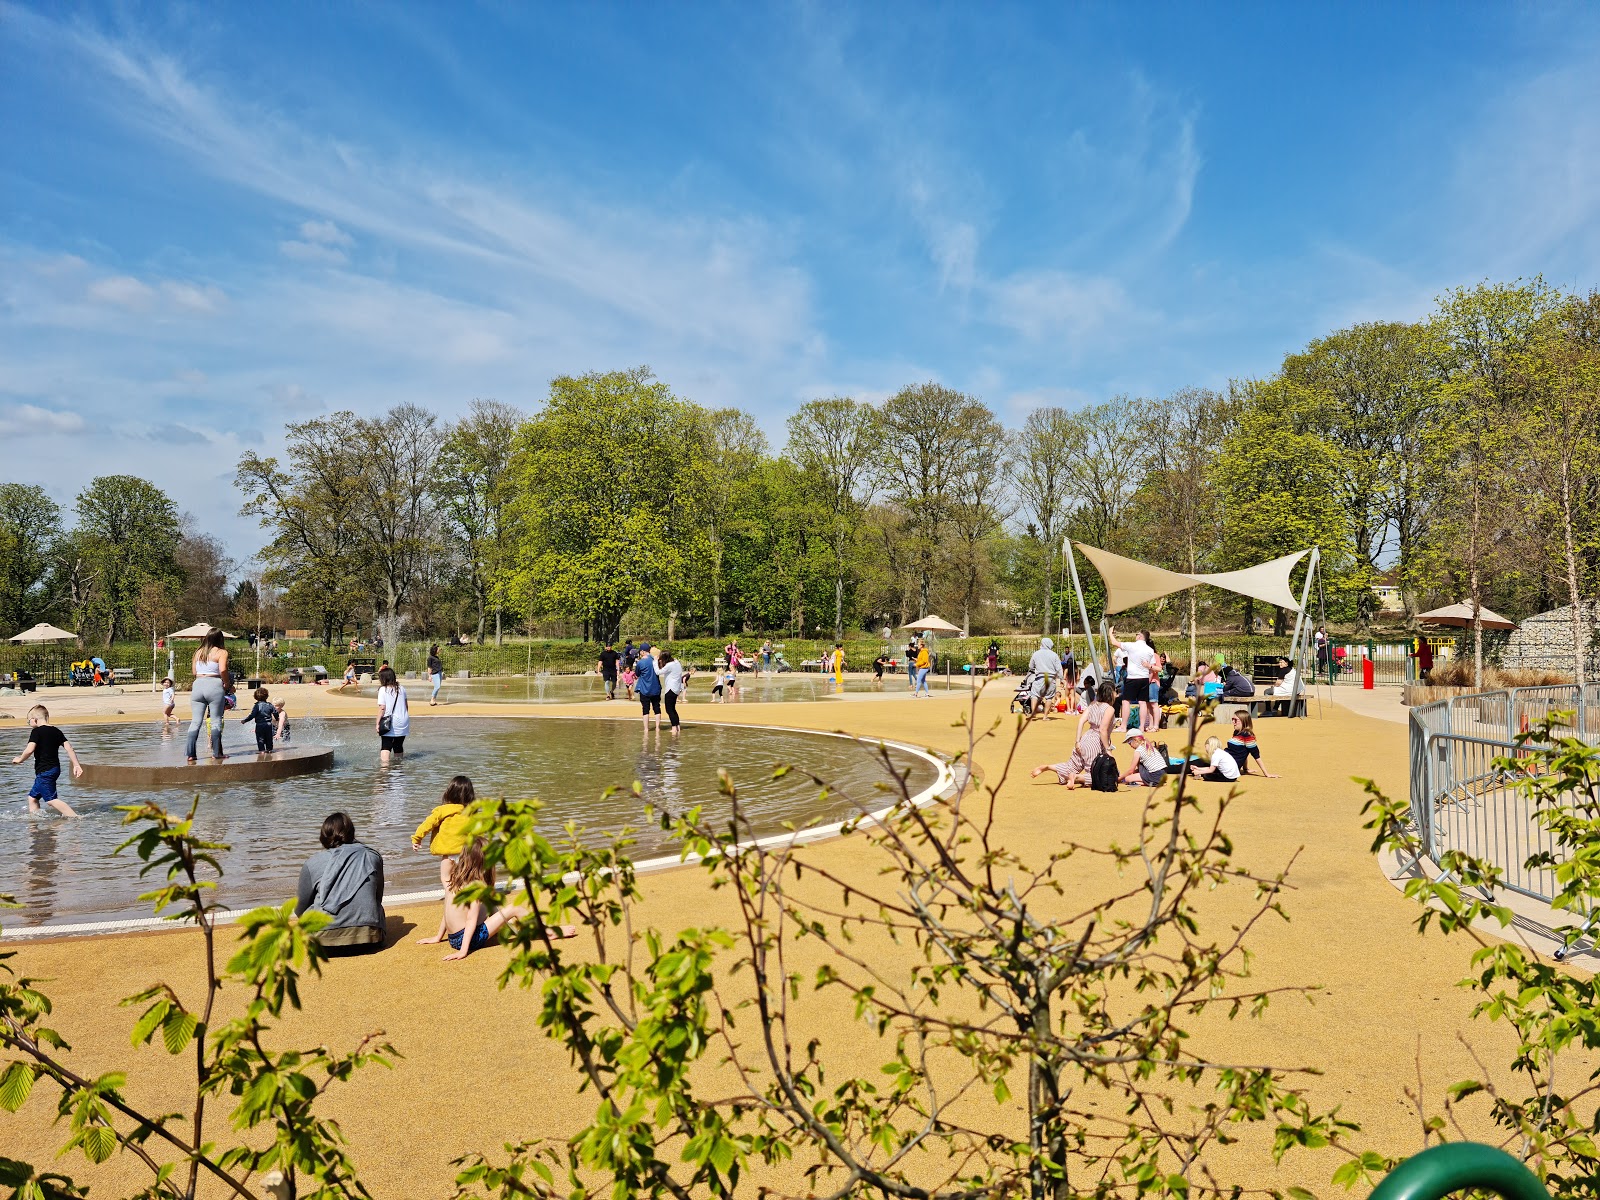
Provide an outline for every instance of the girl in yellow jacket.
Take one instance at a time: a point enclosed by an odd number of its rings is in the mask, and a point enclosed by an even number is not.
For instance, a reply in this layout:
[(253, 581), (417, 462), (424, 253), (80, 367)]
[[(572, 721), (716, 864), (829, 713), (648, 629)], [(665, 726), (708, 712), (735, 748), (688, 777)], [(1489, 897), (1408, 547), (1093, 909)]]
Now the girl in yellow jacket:
[(423, 841), (431, 834), (430, 852), (441, 858), (440, 876), (442, 885), (449, 889), (450, 872), (456, 859), (468, 845), (466, 809), (475, 801), (474, 787), (470, 777), (458, 775), (453, 778), (443, 794), (441, 804), (435, 807), (419, 826), (412, 837), (413, 849), (420, 849)]

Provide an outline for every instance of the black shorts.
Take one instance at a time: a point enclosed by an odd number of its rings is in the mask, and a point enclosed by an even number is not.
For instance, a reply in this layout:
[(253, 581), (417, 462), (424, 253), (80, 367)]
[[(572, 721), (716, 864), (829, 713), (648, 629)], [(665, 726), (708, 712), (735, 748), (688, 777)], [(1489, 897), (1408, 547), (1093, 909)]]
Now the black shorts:
[(388, 735), (381, 735), (381, 750), (397, 753), (404, 753), (405, 735), (396, 736)]
[(649, 715), (652, 711), (659, 715), (662, 711), (660, 694), (646, 695), (641, 693), (637, 695), (641, 704), (642, 714)]
[(1129, 676), (1124, 681), (1121, 699), (1123, 703), (1134, 704), (1147, 703), (1151, 702), (1150, 687), (1150, 681), (1148, 677), (1134, 678)]

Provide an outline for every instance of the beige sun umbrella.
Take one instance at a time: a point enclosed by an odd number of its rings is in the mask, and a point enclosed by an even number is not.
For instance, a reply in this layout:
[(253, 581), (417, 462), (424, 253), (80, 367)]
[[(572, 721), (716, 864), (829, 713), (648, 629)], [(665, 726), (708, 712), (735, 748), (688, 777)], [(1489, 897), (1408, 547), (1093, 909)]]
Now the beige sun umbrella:
[[(1474, 616), (1470, 601), (1446, 606), (1418, 615), (1418, 623), (1466, 628), (1473, 626)], [(1483, 629), (1512, 630), (1516, 628), (1516, 623), (1500, 616), (1481, 606), (1478, 611)]]
[(929, 615), (900, 627), (904, 629), (919, 632), (950, 633), (961, 633), (960, 628), (936, 615)]
[(41, 622), (33, 627), (10, 638), (9, 641), (14, 644), (37, 644), (76, 640), (77, 634), (63, 630), (48, 623)]
[[(201, 622), (169, 635), (169, 640), (203, 640), (212, 632), (213, 628), (209, 623)], [(234, 636), (222, 630), (223, 638), (230, 638)]]

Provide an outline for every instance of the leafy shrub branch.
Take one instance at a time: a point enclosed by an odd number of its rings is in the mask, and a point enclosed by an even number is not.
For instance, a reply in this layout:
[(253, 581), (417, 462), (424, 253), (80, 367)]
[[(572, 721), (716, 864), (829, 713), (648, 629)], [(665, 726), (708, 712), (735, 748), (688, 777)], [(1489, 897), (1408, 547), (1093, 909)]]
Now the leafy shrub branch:
[[(17, 976), (7, 961), (15, 952), (0, 955), (0, 1048), (8, 1057), (0, 1071), (0, 1108), (14, 1112), (35, 1097), (38, 1083), (50, 1085), (66, 1136), (60, 1152), (78, 1151), (92, 1164), (126, 1154), (148, 1169), (148, 1180), (134, 1195), (143, 1200), (193, 1200), (199, 1194), (280, 1200), (366, 1197), (337, 1124), (317, 1113), (316, 1106), (328, 1089), (370, 1063), (388, 1065), (395, 1051), (375, 1032), (345, 1054), (321, 1046), (279, 1050), (272, 1045), (273, 1026), (287, 1008), (298, 1009), (301, 972), (319, 973), (323, 956), (314, 938), (329, 918), (312, 910), (296, 918), (293, 902), (244, 914), (237, 952), (219, 969), (214, 900), (221, 844), (203, 840), (194, 830), (198, 798), (181, 819), (153, 804), (124, 807), (124, 823), (138, 829), (117, 851), (133, 851), (162, 884), (139, 898), (169, 920), (195, 925), (204, 941), (204, 981), (186, 992), (166, 982), (156, 983), (121, 1002), (139, 1011), (129, 1039), (135, 1047), (159, 1045), (168, 1055), (193, 1057), (190, 1098), (183, 1112), (147, 1111), (128, 1099), (125, 1072), (113, 1070), (89, 1077), (73, 1066), (67, 1041), (49, 1023), (53, 1006), (37, 980)], [(62, 1200), (87, 1194), (70, 1176), (0, 1156), (0, 1184), (17, 1200)], [(248, 998), (240, 1016), (214, 1024), (217, 999), (225, 987), (241, 987)], [(227, 1118), (237, 1137), (224, 1147), (215, 1140), (212, 1099), (232, 1106)]]

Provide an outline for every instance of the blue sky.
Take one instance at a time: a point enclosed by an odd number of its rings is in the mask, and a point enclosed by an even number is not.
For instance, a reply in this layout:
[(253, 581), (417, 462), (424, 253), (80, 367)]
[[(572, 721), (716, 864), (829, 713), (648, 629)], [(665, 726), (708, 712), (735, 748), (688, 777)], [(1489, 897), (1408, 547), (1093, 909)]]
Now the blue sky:
[(152, 477), (244, 560), (261, 541), (230, 486), (239, 453), (278, 447), (283, 423), (343, 406), (367, 413), (410, 399), (452, 416), (478, 396), (535, 407), (553, 375), (649, 364), (684, 397), (748, 408), (780, 442), (784, 417), (806, 398), (839, 393), (874, 399), (926, 378), (980, 395), (1011, 423), (1042, 403), (1073, 405), (1263, 374), (1312, 337), (1359, 320), (1418, 318), (1446, 286), (1535, 274), (1570, 289), (1600, 286), (1600, 8), (1559, 5), (438, 4), (22, 6), (0, 2), (0, 477), (40, 483), (65, 503), (95, 474), (121, 470)]

